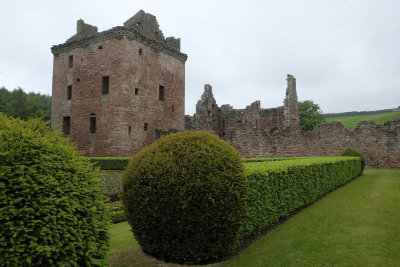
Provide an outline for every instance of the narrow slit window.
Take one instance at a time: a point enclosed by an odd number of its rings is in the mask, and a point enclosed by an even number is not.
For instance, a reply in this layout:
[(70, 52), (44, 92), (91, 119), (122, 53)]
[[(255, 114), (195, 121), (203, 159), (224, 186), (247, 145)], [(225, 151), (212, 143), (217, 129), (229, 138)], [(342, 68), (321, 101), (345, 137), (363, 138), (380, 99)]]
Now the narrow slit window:
[(80, 78), (78, 78), (77, 77), (76, 82), (80, 82)]
[(101, 50), (103, 48), (101, 44), (99, 47), (98, 45), (98, 49)]
[(90, 134), (95, 134), (96, 132), (96, 116), (93, 114), (91, 114), (90, 117)]
[(131, 126), (129, 126), (128, 129), (128, 133), (131, 134)]
[(162, 101), (164, 100), (165, 88), (163, 85), (160, 85), (159, 88), (159, 100), (163, 100)]
[(103, 76), (102, 79), (102, 94), (104, 95), (109, 93), (109, 76)]
[(143, 51), (142, 48), (139, 48), (139, 55), (142, 55)]
[(71, 100), (72, 94), (72, 85), (68, 86), (67, 87), (67, 100)]
[(139, 93), (139, 89), (137, 88), (135, 88), (135, 95), (138, 95)]
[(69, 58), (69, 59), (68, 63), (69, 61), (68, 65), (70, 69), (71, 68), (73, 67), (73, 55), (70, 55)]
[(148, 129), (148, 123), (144, 123), (144, 131), (147, 131)]
[(70, 133), (70, 116), (66, 116), (68, 117), (63, 117), (63, 132), (65, 135), (69, 135)]
[(172, 112), (176, 111), (175, 110), (174, 105), (172, 105)]

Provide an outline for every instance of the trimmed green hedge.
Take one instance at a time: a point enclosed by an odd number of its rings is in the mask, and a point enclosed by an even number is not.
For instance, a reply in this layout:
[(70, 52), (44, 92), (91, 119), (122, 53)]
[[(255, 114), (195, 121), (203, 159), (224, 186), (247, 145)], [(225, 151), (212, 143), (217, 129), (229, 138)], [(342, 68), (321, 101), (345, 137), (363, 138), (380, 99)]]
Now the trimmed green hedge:
[(94, 166), (98, 167), (102, 170), (124, 170), (128, 164), (131, 159), (130, 157), (86, 157), (88, 158), (90, 162), (94, 163)]
[(80, 154), (67, 138), (60, 137), (58, 132), (48, 126), (39, 119), (31, 119), (26, 122), (6, 116), (0, 112), (0, 266), (97, 266), (106, 264), (106, 256), (109, 244), (109, 237), (108, 230), (109, 218), (99, 186), (99, 181), (91, 163)]
[(248, 205), (246, 211), (246, 220), (241, 229), (241, 238), (255, 234), (277, 222), (281, 218), (285, 217), (291, 214), (296, 210), (311, 203), (328, 192), (342, 185), (356, 177), (360, 173), (361, 167), (360, 157), (320, 157), (318, 158), (300, 158), (287, 160), (246, 163), (245, 168), (248, 178), (249, 187), (248, 196)]
[(108, 202), (108, 206), (110, 210), (110, 215), (112, 223), (118, 223), (124, 221), (126, 221), (126, 217), (123, 209), (123, 205), (122, 201), (115, 201), (117, 202), (109, 203)]
[[(126, 167), (131, 159), (131, 157), (86, 157), (88, 158), (90, 162), (95, 163), (95, 167), (96, 166), (100, 167), (101, 170), (125, 170)], [(245, 158), (242, 160), (246, 163), (251, 162), (260, 162), (281, 161), (285, 160), (300, 159), (304, 157), (297, 157), (295, 158)]]
[(183, 131), (165, 136), (135, 155), (130, 162), (123, 175), (123, 189), (122, 198), (127, 219), (138, 242), (142, 247), (143, 251), (160, 259), (181, 263), (198, 263), (217, 259), (233, 252), (239, 242), (238, 236), (245, 214), (247, 183), (242, 159), (237, 151), (216, 135), (203, 131)]
[(362, 175), (363, 171), (365, 167), (365, 158), (363, 154), (357, 150), (352, 148), (347, 148), (341, 152), (339, 156), (346, 156), (359, 157), (361, 160), (361, 170), (359, 174), (360, 175)]

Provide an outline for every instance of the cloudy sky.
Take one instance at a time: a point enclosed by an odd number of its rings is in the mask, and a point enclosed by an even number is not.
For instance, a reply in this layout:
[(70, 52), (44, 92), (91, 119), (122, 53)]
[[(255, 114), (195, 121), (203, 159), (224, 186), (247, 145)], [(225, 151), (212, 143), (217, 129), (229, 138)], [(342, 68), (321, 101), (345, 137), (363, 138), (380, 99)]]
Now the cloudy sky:
[(0, 85), (10, 89), (21, 87), (25, 90), (51, 94), (52, 66), (53, 57), (50, 51), (50, 46), (62, 43), (76, 32), (76, 21), (81, 18), (103, 31), (122, 24), (141, 9), (156, 16), (165, 36), (181, 37), (181, 50), (189, 56), (186, 65), (186, 114), (194, 114), (196, 103), (203, 91), (204, 84), (209, 83), (213, 86), (213, 92), (218, 104), (229, 104), (241, 109), (259, 99), (263, 108), (282, 106), (286, 85), (286, 73), (293, 74), (297, 79), (297, 91), (299, 100), (310, 99), (319, 104), (325, 113), (400, 107), (400, 0), (302, 0), (259, 1), (213, 0), (191, 1), (186, 0), (90, 1), (80, 0), (66, 1), (52, 0), (42, 1), (2, 0), (0, 22)]

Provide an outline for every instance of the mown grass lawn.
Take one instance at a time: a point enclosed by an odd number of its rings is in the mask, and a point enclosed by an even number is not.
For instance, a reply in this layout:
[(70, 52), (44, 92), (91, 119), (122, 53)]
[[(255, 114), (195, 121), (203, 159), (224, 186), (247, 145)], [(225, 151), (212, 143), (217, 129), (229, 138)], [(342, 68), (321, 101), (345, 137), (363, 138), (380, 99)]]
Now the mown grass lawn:
[(334, 121), (338, 121), (342, 122), (345, 127), (350, 130), (354, 130), (359, 122), (362, 121), (373, 121), (377, 124), (382, 125), (387, 121), (391, 121), (394, 118), (400, 118), (400, 112), (390, 112), (388, 113), (375, 114), (365, 115), (360, 115), (340, 117), (327, 118), (328, 123), (329, 122)]
[[(238, 254), (224, 262), (214, 264), (210, 266), (342, 266), (400, 266), (400, 169), (366, 169), (364, 175), (331, 193), (324, 198), (293, 216), (277, 227), (256, 239), (253, 243)], [(132, 235), (126, 222), (112, 226), (111, 232), (112, 236), (109, 258), (111, 266), (178, 266), (158, 261), (142, 253), (140, 247), (135, 243), (130, 243), (126, 237)]]

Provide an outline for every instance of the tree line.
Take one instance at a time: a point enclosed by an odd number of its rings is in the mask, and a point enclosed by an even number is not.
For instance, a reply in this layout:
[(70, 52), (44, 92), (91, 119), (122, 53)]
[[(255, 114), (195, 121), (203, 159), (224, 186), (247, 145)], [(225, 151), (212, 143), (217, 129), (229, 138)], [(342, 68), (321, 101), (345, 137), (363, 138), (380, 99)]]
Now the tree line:
[(10, 91), (4, 87), (0, 87), (0, 112), (4, 113), (12, 117), (21, 119), (26, 120), (31, 117), (42, 117), (44, 121), (49, 121), (51, 118), (51, 96), (38, 93), (31, 92), (27, 93), (21, 88), (14, 89), (13, 91)]

